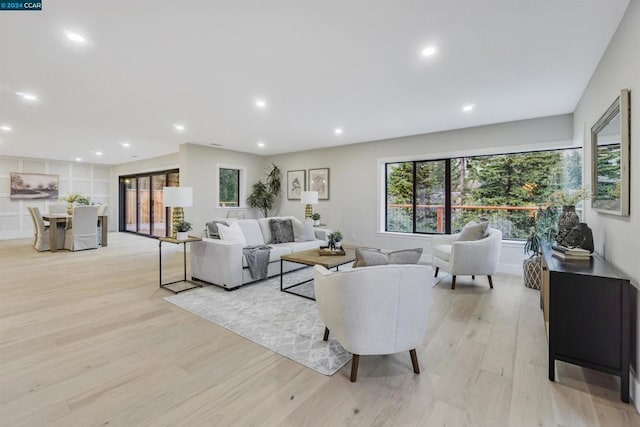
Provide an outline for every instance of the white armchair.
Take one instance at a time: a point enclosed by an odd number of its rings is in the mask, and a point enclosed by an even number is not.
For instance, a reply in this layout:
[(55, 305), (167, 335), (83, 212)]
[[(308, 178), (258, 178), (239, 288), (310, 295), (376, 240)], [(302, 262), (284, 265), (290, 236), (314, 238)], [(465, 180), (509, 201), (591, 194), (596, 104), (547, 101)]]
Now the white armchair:
[(432, 263), (435, 268), (434, 277), (437, 277), (440, 268), (452, 274), (452, 289), (455, 289), (456, 275), (471, 275), (474, 280), (476, 275), (487, 275), (490, 287), (493, 288), (492, 277), (496, 270), (500, 253), (500, 246), (502, 238), (501, 231), (489, 228), (487, 237), (473, 241), (458, 241), (460, 233), (450, 235), (434, 236), (432, 240)]
[(420, 373), (416, 349), (423, 341), (426, 331), (432, 287), (430, 278), (431, 268), (423, 265), (386, 265), (356, 268), (349, 270), (332, 272), (320, 266), (314, 266), (314, 283), (317, 305), (321, 318), (325, 324), (324, 341), (328, 340), (330, 331), (344, 348), (353, 354), (351, 373), (351, 383), (356, 381), (359, 359), (360, 355), (387, 354), (410, 351), (413, 368), (416, 374)]

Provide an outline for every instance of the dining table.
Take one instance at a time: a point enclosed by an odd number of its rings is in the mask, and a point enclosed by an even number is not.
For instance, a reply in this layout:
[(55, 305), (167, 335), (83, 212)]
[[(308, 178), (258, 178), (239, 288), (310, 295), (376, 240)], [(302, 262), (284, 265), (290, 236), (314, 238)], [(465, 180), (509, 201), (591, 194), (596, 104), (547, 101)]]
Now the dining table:
[[(50, 238), (50, 242), (56, 242), (57, 231), (59, 222), (66, 224), (72, 220), (73, 216), (65, 213), (50, 213), (42, 215), (43, 220), (49, 221), (50, 225), (49, 228)], [(102, 245), (100, 246), (106, 247), (108, 242), (108, 215), (99, 215), (98, 220), (102, 226)], [(51, 251), (55, 253), (58, 249), (56, 244), (51, 244)]]

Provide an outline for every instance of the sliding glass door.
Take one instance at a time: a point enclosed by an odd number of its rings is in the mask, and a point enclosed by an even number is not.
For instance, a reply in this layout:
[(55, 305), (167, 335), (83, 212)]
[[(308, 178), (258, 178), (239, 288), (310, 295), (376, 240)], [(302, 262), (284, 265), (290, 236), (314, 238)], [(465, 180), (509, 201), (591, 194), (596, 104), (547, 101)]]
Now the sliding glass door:
[(171, 211), (163, 206), (163, 186), (179, 186), (179, 172), (175, 170), (136, 175), (120, 176), (120, 231), (128, 231), (143, 235), (157, 237), (164, 237), (170, 235)]

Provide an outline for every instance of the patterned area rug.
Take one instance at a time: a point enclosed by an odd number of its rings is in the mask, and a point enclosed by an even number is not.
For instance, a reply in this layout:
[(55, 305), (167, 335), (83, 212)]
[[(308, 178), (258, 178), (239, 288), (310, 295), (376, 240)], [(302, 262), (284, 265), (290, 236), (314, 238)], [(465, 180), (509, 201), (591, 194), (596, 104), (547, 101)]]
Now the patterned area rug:
[[(168, 297), (165, 300), (234, 332), (264, 347), (326, 375), (332, 375), (352, 359), (352, 355), (336, 341), (330, 338), (328, 342), (323, 342), (324, 325), (320, 318), (314, 301), (280, 291), (280, 280), (278, 276), (267, 280), (244, 286), (230, 292), (215, 286), (207, 286)], [(312, 268), (305, 268), (285, 275), (285, 285), (312, 277)], [(295, 288), (296, 292), (313, 295), (313, 281), (308, 284)]]

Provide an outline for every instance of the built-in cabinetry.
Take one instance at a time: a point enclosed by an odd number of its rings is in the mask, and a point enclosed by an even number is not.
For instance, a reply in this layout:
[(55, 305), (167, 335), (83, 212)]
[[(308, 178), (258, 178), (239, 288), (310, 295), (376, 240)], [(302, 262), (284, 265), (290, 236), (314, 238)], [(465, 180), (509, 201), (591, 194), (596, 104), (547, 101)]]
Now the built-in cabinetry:
[(602, 258), (594, 254), (589, 260), (565, 261), (553, 256), (550, 246), (544, 246), (542, 255), (543, 281), (541, 288), (541, 300), (543, 307), (545, 327), (547, 332), (549, 352), (549, 380), (555, 381), (555, 359), (615, 375), (621, 376), (621, 400), (628, 403), (629, 399), (630, 323), (630, 282)]

